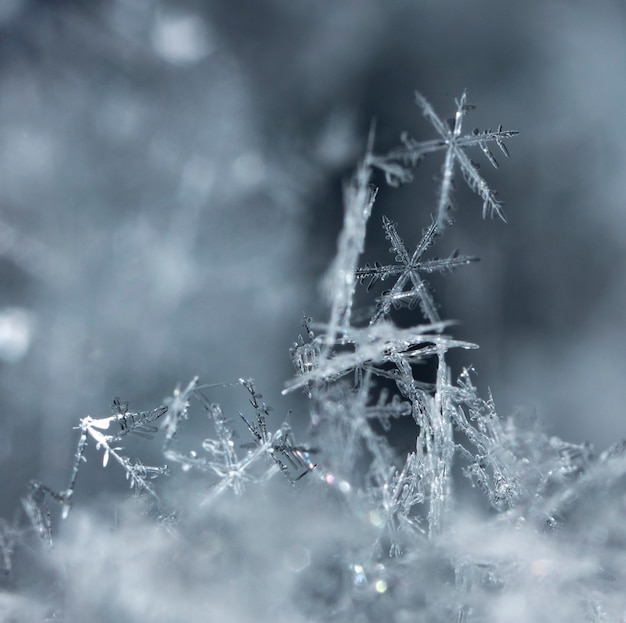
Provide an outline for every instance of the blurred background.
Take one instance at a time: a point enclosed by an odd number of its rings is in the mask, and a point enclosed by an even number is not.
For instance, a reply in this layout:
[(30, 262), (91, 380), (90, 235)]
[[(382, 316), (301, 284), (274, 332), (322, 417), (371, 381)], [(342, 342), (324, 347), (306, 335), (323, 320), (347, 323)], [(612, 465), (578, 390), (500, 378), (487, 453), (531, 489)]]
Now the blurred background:
[[(105, 417), (116, 394), (139, 410), (155, 407), (177, 386), (197, 374), (207, 384), (251, 376), (280, 419), (291, 407), (296, 428), (306, 429), (306, 403), (297, 396), (279, 396), (293, 369), (287, 351), (300, 332), (303, 311), (322, 321), (328, 316), (317, 286), (333, 256), (342, 216), (341, 189), (361, 155), (371, 121), (377, 121), (376, 151), (395, 146), (403, 129), (424, 140), (435, 136), (413, 102), (418, 88), (444, 117), (454, 114), (454, 100), (465, 88), (477, 110), (468, 116), (466, 130), (503, 127), (520, 131), (499, 171), (494, 171), (479, 151), (473, 156), (505, 204), (508, 223), (481, 219), (481, 202), (458, 178), (456, 224), (431, 252), (443, 256), (457, 249), (482, 261), (432, 283), (444, 317), (460, 321), (453, 333), (482, 347), (457, 357), (456, 366), (475, 364), (480, 387), (492, 389), (500, 414), (506, 417), (520, 407), (536, 411), (549, 431), (572, 441), (590, 440), (600, 449), (626, 435), (622, 410), (626, 400), (626, 114), (626, 5), (624, 1), (528, 0), (521, 2), (426, 0), (206, 1), (176, 0), (0, 0), (0, 515), (10, 518), (31, 477), (61, 489), (67, 484), (80, 416)], [(382, 188), (371, 223), (372, 245), (363, 261), (389, 259), (380, 226), (382, 213), (396, 222), (409, 248), (416, 244), (434, 209), (439, 156), (419, 167), (414, 184), (398, 190)], [(121, 474), (99, 469), (99, 460), (88, 454), (95, 475), (77, 496), (125, 485)], [(233, 416), (247, 404), (243, 389), (211, 391)]]

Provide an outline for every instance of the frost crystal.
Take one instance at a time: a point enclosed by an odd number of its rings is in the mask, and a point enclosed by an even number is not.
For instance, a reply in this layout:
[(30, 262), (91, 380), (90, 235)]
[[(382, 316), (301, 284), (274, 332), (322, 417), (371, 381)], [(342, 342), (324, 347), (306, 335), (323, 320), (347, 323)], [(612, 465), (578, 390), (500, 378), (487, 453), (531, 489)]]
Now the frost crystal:
[(377, 195), (377, 188), (370, 183), (372, 173), (371, 152), (374, 134), (371, 130), (366, 156), (352, 179), (344, 190), (344, 200), (345, 208), (344, 225), (339, 238), (337, 255), (325, 279), (324, 288), (331, 307), (327, 336), (330, 345), (337, 331), (344, 329), (350, 325), (356, 281), (354, 275), (358, 260), (364, 248), (366, 227)]
[[(179, 404), (179, 414), (185, 413), (185, 417), (175, 416), (176, 425), (166, 421), (166, 436), (164, 451), (168, 460), (180, 464), (184, 471), (197, 470), (206, 474), (211, 474), (215, 477), (208, 481), (209, 492), (204, 499), (204, 506), (212, 503), (223, 493), (231, 488), (237, 496), (244, 492), (246, 484), (268, 480), (278, 471), (282, 472), (290, 482), (295, 483), (313, 468), (310, 458), (312, 449), (296, 443), (290, 427), (286, 421), (273, 433), (269, 431), (267, 422), (270, 416), (271, 408), (264, 403), (261, 394), (256, 391), (253, 381), (249, 379), (239, 379), (238, 384), (244, 387), (250, 395), (250, 403), (255, 413), (255, 420), (250, 420), (243, 413), (239, 414), (252, 438), (252, 443), (237, 444), (231, 422), (226, 418), (220, 405), (209, 400), (202, 390), (207, 386), (198, 385), (197, 376), (189, 384), (183, 393), (177, 387), (173, 398), (167, 399), (169, 404)], [(204, 439), (201, 444), (206, 456), (200, 454), (195, 450), (184, 452), (174, 449), (172, 441), (178, 432), (178, 425), (182, 419), (186, 419), (191, 398), (195, 398), (202, 406), (213, 425), (215, 437)], [(246, 452), (238, 452), (238, 446)]]
[[(47, 620), (186, 620), (274, 620), (351, 622), (410, 621), (489, 623), (500, 621), (615, 622), (626, 620), (626, 531), (623, 527), (626, 441), (598, 454), (589, 444), (578, 444), (547, 436), (531, 418), (500, 418), (490, 393), (480, 396), (471, 366), (456, 374), (449, 365), (449, 350), (477, 348), (448, 334), (453, 323), (443, 320), (424, 275), (452, 270), (476, 259), (456, 253), (445, 259), (424, 257), (439, 236), (447, 233), (455, 167), (483, 201), (483, 213), (502, 215), (500, 203), (465, 152), (477, 147), (495, 168), (493, 144), (508, 156), (504, 141), (516, 134), (502, 129), (463, 135), (463, 122), (471, 107), (463, 93), (449, 127), (420, 93), (416, 101), (439, 137), (420, 142), (403, 134), (401, 146), (385, 155), (373, 155), (373, 131), (364, 158), (344, 192), (345, 214), (336, 257), (324, 281), (330, 310), (327, 322), (303, 321), (304, 331), (290, 350), (296, 377), (287, 382), (284, 392), (302, 390), (310, 406), (310, 444), (297, 442), (288, 416), (280, 424), (250, 378), (218, 385), (201, 385), (196, 375), (155, 408), (136, 412), (116, 397), (108, 417), (82, 417), (68, 487), (61, 492), (33, 479), (13, 523), (0, 519), (0, 563), (5, 574), (13, 573), (24, 543), (44, 557), (60, 594)], [(392, 186), (412, 180), (412, 169), (422, 157), (441, 151), (445, 154), (434, 215), (411, 254), (390, 217), (381, 217), (394, 263), (359, 266), (367, 224), (380, 193), (370, 183), (378, 168)], [(74, 503), (78, 476), (91, 442), (101, 454), (103, 467), (116, 462), (143, 503), (135, 514), (115, 503), (111, 530), (77, 512), (64, 535), (56, 536), (54, 502), (65, 517)], [(134, 435), (150, 440), (160, 432), (163, 453), (172, 468), (173, 487), (160, 487), (167, 466), (148, 466), (121, 447)], [(355, 288), (360, 281), (370, 288), (388, 279), (394, 282), (374, 309), (355, 310)], [(213, 389), (235, 384), (247, 406), (235, 416), (213, 399)], [(197, 415), (210, 432), (202, 439), (183, 429)], [(399, 326), (397, 307), (420, 308), (408, 326)], [(89, 615), (77, 605), (76, 595), (88, 595)], [(0, 591), (0, 612), (7, 601)]]
[(387, 238), (391, 244), (390, 252), (395, 255), (396, 265), (382, 265), (377, 262), (372, 266), (367, 265), (356, 270), (356, 277), (362, 283), (368, 279), (367, 290), (369, 291), (374, 283), (393, 277), (398, 277), (391, 290), (383, 294), (379, 300), (378, 311), (369, 322), (373, 324), (388, 316), (392, 306), (397, 307), (405, 305), (412, 309), (418, 304), (427, 320), (433, 324), (442, 322), (439, 313), (426, 283), (422, 279), (419, 272), (445, 272), (454, 270), (456, 267), (465, 265), (478, 259), (473, 257), (461, 256), (455, 253), (448, 258), (421, 261), (423, 254), (432, 245), (437, 234), (437, 223), (433, 222), (425, 231), (421, 240), (413, 254), (409, 256), (403, 241), (398, 234), (395, 224), (383, 215), (383, 226)]
[(502, 205), (496, 198), (495, 193), (478, 172), (478, 167), (470, 159), (464, 150), (470, 147), (479, 147), (493, 166), (497, 168), (498, 164), (488, 146), (488, 142), (495, 142), (505, 156), (509, 155), (504, 141), (518, 134), (514, 131), (504, 131), (500, 125), (497, 131), (476, 131), (470, 135), (462, 135), (462, 126), (465, 115), (475, 107), (467, 103), (467, 96), (465, 91), (457, 102), (457, 108), (451, 128), (440, 118), (423, 95), (416, 91), (416, 102), (421, 109), (424, 116), (439, 135), (438, 139), (427, 141), (416, 141), (405, 133), (402, 137), (404, 146), (384, 156), (372, 157), (373, 164), (385, 172), (389, 184), (394, 185), (412, 180), (411, 172), (399, 165), (414, 166), (427, 154), (437, 151), (446, 151), (442, 168), (437, 209), (437, 229), (441, 231), (449, 221), (449, 208), (452, 204), (453, 179), (455, 163), (459, 165), (464, 179), (470, 188), (483, 199), (483, 216), (496, 214), (504, 220)]
[[(165, 405), (149, 411), (137, 412), (129, 411), (127, 402), (123, 402), (116, 397), (111, 408), (112, 413), (110, 417), (95, 419), (90, 416), (81, 419), (78, 428), (81, 431), (75, 454), (69, 485), (65, 490), (57, 491), (38, 481), (32, 480), (29, 485), (29, 492), (22, 502), (23, 507), (36, 533), (52, 547), (52, 523), (50, 510), (46, 504), (46, 495), (61, 505), (63, 518), (67, 517), (72, 506), (75, 487), (80, 467), (85, 460), (85, 452), (89, 438), (96, 442), (96, 449), (103, 452), (102, 466), (106, 467), (111, 457), (124, 469), (130, 487), (137, 493), (147, 493), (158, 501), (158, 497), (150, 481), (157, 477), (168, 473), (167, 466), (158, 467), (146, 466), (139, 460), (134, 461), (122, 453), (122, 447), (110, 445), (116, 443), (129, 432), (136, 433), (144, 437), (151, 438), (150, 434), (158, 430), (150, 424), (161, 417), (168, 409)], [(116, 424), (120, 427), (116, 435), (106, 434), (101, 431), (108, 431), (112, 424)]]

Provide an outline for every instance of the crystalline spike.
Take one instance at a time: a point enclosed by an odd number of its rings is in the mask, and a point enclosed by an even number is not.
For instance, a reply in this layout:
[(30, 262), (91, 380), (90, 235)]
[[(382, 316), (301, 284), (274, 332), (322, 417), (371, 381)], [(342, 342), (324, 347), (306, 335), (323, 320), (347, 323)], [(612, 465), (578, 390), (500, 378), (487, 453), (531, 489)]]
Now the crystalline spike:
[(495, 157), (485, 142), (484, 142), (479, 143), (479, 144), (483, 152), (487, 158), (494, 168), (498, 169), (499, 165)]

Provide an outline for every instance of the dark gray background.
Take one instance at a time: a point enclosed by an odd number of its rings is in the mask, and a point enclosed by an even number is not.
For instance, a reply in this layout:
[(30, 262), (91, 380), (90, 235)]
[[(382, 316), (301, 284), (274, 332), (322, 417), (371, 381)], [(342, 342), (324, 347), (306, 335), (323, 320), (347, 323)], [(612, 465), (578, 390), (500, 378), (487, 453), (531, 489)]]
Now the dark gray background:
[[(444, 317), (461, 321), (454, 334), (482, 345), (457, 361), (477, 366), (481, 388), (491, 387), (502, 416), (520, 406), (537, 411), (549, 430), (573, 441), (592, 440), (600, 449), (625, 435), (622, 409), (626, 399), (625, 322), (626, 228), (626, 3), (616, 0), (597, 2), (556, 1), (256, 0), (211, 2), (3, 0), (0, 9), (0, 514), (9, 517), (30, 478), (41, 478), (57, 489), (65, 486), (77, 433), (72, 428), (82, 416), (104, 417), (115, 394), (139, 408), (155, 407), (177, 384), (199, 374), (206, 383), (252, 376), (279, 418), (291, 407), (296, 426), (306, 426), (306, 406), (297, 396), (281, 400), (279, 392), (292, 370), (287, 350), (299, 332), (302, 311), (326, 319), (317, 284), (332, 258), (341, 218), (341, 186), (360, 156), (372, 118), (377, 120), (377, 149), (395, 146), (402, 129), (421, 139), (435, 136), (414, 105), (413, 91), (418, 88), (445, 117), (464, 88), (478, 108), (467, 120), (467, 129), (504, 126), (521, 132), (509, 145), (512, 156), (496, 173), (478, 152), (484, 173), (506, 203), (507, 224), (481, 219), (481, 202), (458, 181), (456, 226), (432, 253), (443, 255), (456, 248), (483, 261), (434, 284)], [(439, 158), (420, 168), (414, 184), (398, 191), (382, 188), (370, 231), (380, 244), (380, 215), (392, 217), (409, 246), (414, 245), (434, 208)], [(124, 480), (110, 468), (97, 471), (80, 495), (116, 486)], [(216, 390), (212, 395), (235, 414), (247, 401), (239, 390)], [(386, 261), (386, 244), (366, 258)]]

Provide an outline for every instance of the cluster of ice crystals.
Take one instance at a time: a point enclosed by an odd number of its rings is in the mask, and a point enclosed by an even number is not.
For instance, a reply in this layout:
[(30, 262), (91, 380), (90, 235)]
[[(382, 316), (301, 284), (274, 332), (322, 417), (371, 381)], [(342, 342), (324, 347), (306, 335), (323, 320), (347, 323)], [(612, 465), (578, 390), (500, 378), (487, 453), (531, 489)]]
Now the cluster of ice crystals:
[[(21, 508), (28, 522), (0, 520), (0, 569), (10, 575), (19, 546), (33, 534), (50, 546), (60, 541), (59, 558), (50, 565), (57, 577), (48, 620), (250, 620), (407, 623), (413, 621), (472, 623), (549, 621), (601, 623), (626, 621), (626, 528), (626, 445), (622, 442), (599, 454), (588, 444), (574, 444), (544, 434), (534, 421), (499, 417), (490, 394), (483, 398), (474, 384), (471, 367), (456, 374), (449, 365), (449, 350), (477, 347), (451, 336), (426, 279), (433, 272), (445, 273), (468, 264), (476, 258), (455, 253), (443, 259), (425, 255), (448, 229), (456, 169), (483, 203), (483, 214), (502, 215), (502, 206), (466, 152), (477, 149), (495, 167), (499, 166), (489, 144), (509, 156), (504, 142), (516, 133), (501, 129), (463, 134), (463, 122), (472, 108), (464, 92), (457, 102), (452, 122), (445, 123), (421, 94), (416, 94), (417, 105), (436, 132), (437, 138), (419, 141), (404, 133), (401, 146), (384, 155), (375, 155), (372, 131), (364, 158), (344, 192), (345, 214), (336, 257), (324, 282), (330, 310), (328, 322), (317, 324), (305, 316), (303, 333), (290, 351), (296, 374), (284, 391), (302, 390), (310, 406), (310, 440), (298, 444), (288, 418), (275, 428), (271, 411), (251, 379), (238, 379), (250, 404), (236, 417), (247, 438), (241, 441), (232, 417), (194, 376), (186, 386), (178, 386), (160, 407), (135, 412), (117, 397), (108, 417), (79, 419), (78, 440), (68, 487), (60, 491), (32, 480)], [(425, 156), (441, 152), (444, 158), (434, 211), (412, 253), (392, 220), (382, 215), (382, 225), (394, 261), (359, 266), (367, 225), (381, 194), (372, 182), (381, 171), (390, 187), (411, 181), (413, 169)], [(132, 507), (116, 507), (114, 524), (105, 530), (86, 513), (68, 513), (76, 501), (78, 474), (88, 455), (89, 442), (102, 454), (102, 464), (118, 463), (138, 497)], [(183, 45), (181, 35), (195, 32), (193, 22), (161, 18), (154, 45), (169, 62), (191, 63), (209, 52), (202, 32)], [(122, 446), (132, 434), (151, 440), (161, 426), (162, 452), (172, 467), (146, 465)], [(356, 321), (355, 292), (361, 283), (371, 291), (387, 280), (391, 289), (379, 293), (364, 322)], [(202, 441), (185, 439), (184, 428), (198, 410), (211, 431)], [(3, 612), (27, 612), (19, 597), (0, 591), (0, 619)], [(49, 500), (58, 503), (70, 527), (59, 539)], [(397, 325), (398, 307), (412, 310), (415, 322), (409, 327)], [(170, 489), (160, 484), (169, 473), (176, 479)]]

